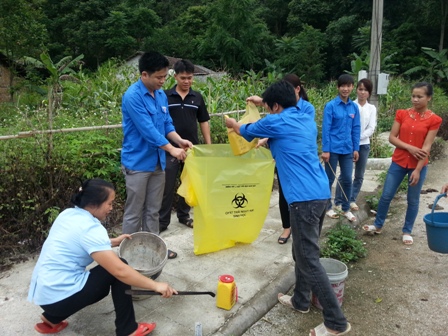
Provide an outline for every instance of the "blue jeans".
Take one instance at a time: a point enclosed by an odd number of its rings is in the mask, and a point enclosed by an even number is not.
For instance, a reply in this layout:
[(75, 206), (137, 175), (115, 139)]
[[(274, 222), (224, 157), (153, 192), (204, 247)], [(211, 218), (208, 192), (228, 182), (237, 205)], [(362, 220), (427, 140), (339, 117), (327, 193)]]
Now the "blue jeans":
[[(340, 167), (340, 175), (339, 180), (343, 191), (346, 196), (342, 195), (340, 203), (344, 212), (348, 212), (350, 208), (350, 204), (349, 200), (351, 195), (352, 187), (353, 158), (353, 153), (347, 154), (342, 154), (330, 153), (330, 157), (329, 162), (325, 163), (325, 169), (329, 182), (329, 187), (331, 191), (333, 183), (335, 179), (335, 174), (338, 162)], [(330, 202), (327, 209), (331, 209), (332, 205), (330, 200)], [(336, 203), (336, 196), (335, 201)]]
[[(378, 205), (378, 209), (374, 223), (374, 226), (380, 229), (383, 227), (389, 208), (391, 202), (400, 184), (405, 176), (408, 175), (408, 180), (414, 169), (404, 168), (393, 162), (389, 168), (384, 185), (382, 194)], [(421, 190), (427, 174), (427, 165), (421, 169), (419, 183), (413, 187), (408, 185), (407, 200), (407, 207), (405, 221), (402, 232), (406, 234), (411, 234), (418, 212), (420, 195)]]
[(290, 211), (291, 227), (293, 239), (293, 255), (295, 262), (295, 270), (296, 280), (292, 300), (292, 305), (297, 309), (302, 310), (306, 310), (310, 307), (311, 291), (316, 295), (323, 308), (324, 323), (327, 328), (339, 331), (345, 331), (347, 327), (347, 321), (339, 305), (335, 294), (325, 270), (319, 260), (320, 256), (319, 239), (327, 207), (329, 200), (313, 200), (315, 201), (297, 202), (290, 204)]
[[(350, 202), (356, 202), (357, 197), (361, 189), (363, 183), (366, 166), (370, 150), (370, 143), (365, 145), (360, 145), (359, 155), (359, 159), (355, 164), (355, 172), (352, 186), (352, 190), (351, 194), (349, 198)], [(343, 196), (339, 184), (337, 184), (335, 194), (335, 205), (341, 205), (343, 201)], [(342, 184), (341, 176), (340, 175), (338, 181)]]

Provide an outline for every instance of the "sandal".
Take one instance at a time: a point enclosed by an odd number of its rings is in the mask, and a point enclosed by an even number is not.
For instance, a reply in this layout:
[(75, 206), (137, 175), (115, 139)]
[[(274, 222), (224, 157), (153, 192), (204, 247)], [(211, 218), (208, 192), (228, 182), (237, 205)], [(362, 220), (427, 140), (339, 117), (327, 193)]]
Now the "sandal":
[(136, 331), (134, 336), (142, 336), (147, 335), (153, 331), (156, 327), (156, 323), (138, 323), (138, 327)]
[(351, 222), (356, 222), (357, 220), (355, 216), (349, 211), (348, 211), (344, 213), (344, 216)]
[(287, 243), (287, 242), (291, 235), (291, 231), (290, 231), (287, 237), (285, 237), (279, 236), (278, 241), (279, 244), (283, 244)]
[(362, 228), (364, 231), (369, 232), (376, 234), (381, 234), (381, 230), (379, 230), (373, 225), (364, 225)]
[(333, 219), (337, 219), (339, 218), (339, 214), (337, 213), (332, 209), (331, 209), (327, 211), (326, 214), (329, 217)]
[(175, 259), (177, 257), (177, 253), (173, 251), (168, 249), (168, 259)]
[(309, 336), (313, 336), (312, 333), (313, 330), (314, 332), (314, 336), (328, 336), (341, 335), (339, 336), (345, 335), (349, 332), (351, 331), (351, 327), (350, 323), (347, 322), (347, 327), (345, 331), (341, 332), (333, 333), (334, 332), (329, 332), (325, 326), (324, 323), (322, 323), (318, 326), (311, 330), (311, 331), (309, 334)]
[(180, 223), (185, 225), (190, 228), (193, 228), (193, 219), (191, 218), (187, 218), (185, 219), (179, 219), (179, 221)]
[(34, 327), (34, 329), (38, 332), (42, 334), (52, 334), (60, 332), (68, 326), (68, 322), (65, 320), (53, 326), (45, 322), (37, 323)]
[(402, 240), (403, 244), (408, 245), (412, 245), (413, 243), (413, 239), (411, 235), (409, 234), (403, 234), (402, 236)]
[(308, 313), (310, 311), (310, 307), (306, 310), (301, 310), (297, 309), (293, 306), (291, 301), (292, 297), (290, 295), (286, 295), (282, 293), (279, 293), (278, 296), (278, 300), (281, 304), (293, 309), (294, 310), (304, 314)]
[(354, 211), (358, 211), (359, 210), (359, 206), (354, 202), (351, 202), (350, 205), (350, 210)]

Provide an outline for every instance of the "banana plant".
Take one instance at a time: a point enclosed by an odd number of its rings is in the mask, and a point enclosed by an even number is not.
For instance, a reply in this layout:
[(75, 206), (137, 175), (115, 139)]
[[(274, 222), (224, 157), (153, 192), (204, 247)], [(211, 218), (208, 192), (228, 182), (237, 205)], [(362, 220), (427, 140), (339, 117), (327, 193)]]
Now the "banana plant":
[[(83, 59), (84, 55), (82, 54), (73, 59), (70, 55), (63, 58), (55, 64), (46, 50), (44, 52), (40, 54), (40, 60), (30, 57), (24, 56), (24, 63), (30, 65), (36, 68), (45, 69), (49, 72), (49, 76), (47, 79), (47, 108), (48, 128), (50, 131), (48, 134), (48, 143), (46, 157), (47, 163), (50, 164), (52, 155), (53, 145), (53, 137), (52, 133), (53, 125), (53, 118), (59, 104), (57, 98), (61, 88), (61, 81), (64, 80), (74, 79), (72, 75), (76, 72), (71, 68), (75, 66)], [(50, 190), (53, 191), (52, 180), (50, 177)]]
[(424, 77), (428, 79), (431, 83), (435, 81), (439, 83), (443, 80), (448, 80), (448, 59), (447, 54), (448, 50), (444, 49), (439, 52), (434, 49), (426, 47), (421, 47), (422, 51), (432, 59), (428, 60), (427, 58), (422, 59), (422, 65), (416, 66), (406, 71), (404, 74), (409, 75), (420, 72), (425, 73)]

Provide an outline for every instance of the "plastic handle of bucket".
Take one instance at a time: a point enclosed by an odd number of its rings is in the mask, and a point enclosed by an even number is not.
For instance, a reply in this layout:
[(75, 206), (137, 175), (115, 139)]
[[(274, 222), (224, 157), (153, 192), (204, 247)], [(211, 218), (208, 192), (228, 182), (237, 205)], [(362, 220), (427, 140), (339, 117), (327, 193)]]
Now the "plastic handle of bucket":
[(448, 196), (447, 195), (447, 193), (444, 193), (440, 194), (436, 197), (432, 207), (431, 217), (431, 221), (434, 222), (433, 217), (434, 211), (436, 207), (437, 203), (440, 199), (440, 198)]

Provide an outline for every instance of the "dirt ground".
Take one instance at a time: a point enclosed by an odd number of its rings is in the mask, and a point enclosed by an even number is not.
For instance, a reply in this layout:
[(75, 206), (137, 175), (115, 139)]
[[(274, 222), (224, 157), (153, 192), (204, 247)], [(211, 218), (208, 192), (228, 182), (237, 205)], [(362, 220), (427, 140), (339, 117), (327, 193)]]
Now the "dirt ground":
[[(361, 231), (361, 223), (355, 226), (368, 251), (368, 256), (357, 262), (348, 265), (349, 270), (345, 285), (344, 301), (342, 307), (345, 314), (352, 327), (351, 336), (416, 335), (448, 335), (448, 254), (442, 254), (431, 251), (427, 246), (426, 227), (423, 221), (423, 216), (430, 212), (429, 205), (433, 203), (438, 191), (421, 195), (419, 213), (413, 232), (414, 242), (413, 246), (404, 246), (401, 241), (401, 230), (406, 208), (406, 195), (401, 195), (393, 201), (388, 219), (381, 235), (372, 236)], [(243, 336), (274, 335), (308, 335), (309, 330), (323, 321), (321, 311), (314, 307), (309, 314), (301, 314), (278, 304), (274, 308), (248, 330)], [(448, 175), (447, 170), (448, 160), (445, 154), (444, 157), (430, 164), (423, 190), (433, 188), (439, 191), (444, 183), (448, 183)], [(448, 212), (448, 199), (442, 198), (438, 203), (445, 210), (439, 210)], [(372, 223), (373, 217), (363, 223)]]

